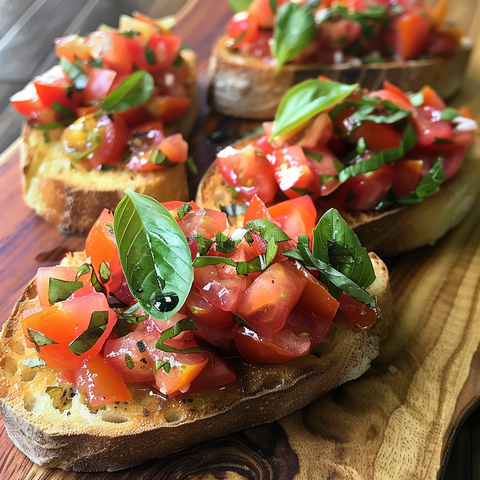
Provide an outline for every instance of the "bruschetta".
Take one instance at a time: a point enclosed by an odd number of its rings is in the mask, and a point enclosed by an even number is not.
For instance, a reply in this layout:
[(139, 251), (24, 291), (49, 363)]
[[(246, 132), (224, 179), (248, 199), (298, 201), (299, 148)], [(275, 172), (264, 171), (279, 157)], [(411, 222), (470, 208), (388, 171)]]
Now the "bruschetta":
[(191, 47), (183, 48), (181, 39), (162, 24), (136, 12), (133, 17), (122, 15), (118, 30), (104, 26), (86, 36), (72, 35), (54, 40), (59, 64), (36, 78), (10, 99), (13, 106), (27, 118), (23, 131), (21, 162), (26, 203), (40, 215), (63, 230), (87, 234), (103, 208), (114, 209), (128, 187), (162, 201), (189, 199), (185, 165), (188, 159), (188, 146), (183, 137), (190, 133), (196, 121), (199, 99), (196, 77), (196, 56)]
[(247, 137), (219, 152), (216, 160), (202, 180), (197, 195), (197, 202), (201, 207), (228, 210), (233, 220), (241, 223), (246, 206), (256, 193), (269, 207), (272, 215), (277, 221), (293, 222), (292, 218), (301, 214), (312, 224), (330, 207), (337, 208), (368, 249), (376, 252), (383, 258), (434, 243), (465, 216), (477, 196), (480, 171), (477, 152), (465, 153), (472, 143), (477, 126), (467, 109), (448, 108), (432, 88), (424, 87), (419, 93), (408, 96), (387, 81), (381, 90), (371, 91), (321, 78), (307, 80), (289, 90), (282, 100), (274, 122), (264, 124), (263, 133)]
[(59, 267), (41, 268), (20, 299), (0, 336), (0, 411), (10, 438), (27, 456), (40, 465), (83, 471), (117, 470), (258, 424), (272, 421), (301, 408), (335, 386), (357, 377), (367, 370), (392, 322), (391, 301), (387, 268), (375, 254), (366, 252), (338, 213), (331, 209), (312, 231), (298, 235), (295, 243), (272, 221), (264, 204), (257, 198), (250, 206), (243, 229), (230, 228), (224, 213), (199, 208), (193, 203), (171, 202), (163, 206), (151, 198), (129, 191), (114, 213), (104, 211), (87, 237), (86, 252), (69, 255)]
[[(344, 83), (359, 83), (362, 87), (377, 90), (385, 79), (406, 91), (417, 91), (424, 85), (430, 85), (437, 90), (442, 98), (450, 98), (460, 87), (472, 48), (472, 40), (443, 22), (447, 9), (447, 0), (439, 0), (435, 8), (429, 8), (421, 1), (391, 3), (379, 0), (336, 2), (325, 0), (318, 2), (253, 0), (245, 11), (237, 12), (227, 26), (227, 33), (216, 41), (210, 58), (210, 101), (214, 109), (226, 115), (240, 118), (270, 120), (274, 117), (280, 99), (291, 86), (305, 79), (323, 75)], [(238, 2), (231, 0), (234, 7)]]

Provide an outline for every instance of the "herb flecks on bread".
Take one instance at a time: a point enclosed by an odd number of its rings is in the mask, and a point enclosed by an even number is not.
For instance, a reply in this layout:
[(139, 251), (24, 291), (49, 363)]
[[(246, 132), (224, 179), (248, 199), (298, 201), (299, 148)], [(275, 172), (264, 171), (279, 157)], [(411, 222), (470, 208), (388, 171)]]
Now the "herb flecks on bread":
[[(301, 235), (295, 245), (276, 224), (264, 218), (267, 209), (259, 200), (242, 229), (229, 229), (223, 213), (200, 209), (194, 204), (170, 203), (164, 208), (150, 198), (128, 192), (114, 216), (104, 211), (87, 239), (86, 253), (68, 256), (61, 267), (42, 268), (24, 293), (3, 330), (0, 351), (0, 409), (9, 434), (16, 445), (37, 463), (68, 469), (93, 471), (119, 469), (263, 422), (272, 421), (301, 407), (335, 386), (362, 374), (378, 352), (379, 341), (386, 336), (391, 320), (391, 303), (386, 266), (373, 254), (368, 255), (338, 214), (330, 210), (311, 235), (314, 247), (309, 251), (310, 237)], [(142, 443), (142, 449), (127, 446)], [(54, 327), (61, 320), (63, 328)], [(246, 407), (252, 414), (243, 415)]]

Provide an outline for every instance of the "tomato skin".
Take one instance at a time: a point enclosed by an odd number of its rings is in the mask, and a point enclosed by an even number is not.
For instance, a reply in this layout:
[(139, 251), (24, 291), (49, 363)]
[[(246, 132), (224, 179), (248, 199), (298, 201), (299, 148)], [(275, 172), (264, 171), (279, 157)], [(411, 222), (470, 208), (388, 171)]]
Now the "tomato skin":
[(306, 272), (295, 262), (290, 259), (271, 265), (261, 273), (240, 298), (237, 307), (234, 312), (244, 319), (247, 323), (251, 325), (260, 336), (269, 337), (283, 327), (290, 312), (298, 301), (307, 282)]
[[(115, 292), (120, 286), (124, 277), (115, 238), (113, 231), (113, 213), (106, 209), (104, 209), (87, 236), (85, 249), (86, 255), (90, 258), (98, 280), (103, 283), (108, 292)], [(111, 276), (107, 282), (103, 282), (100, 276), (100, 267), (104, 261), (111, 271)]]
[(197, 329), (194, 333), (195, 338), (197, 338), (203, 343), (221, 348), (224, 350), (229, 348), (233, 341), (232, 324), (225, 327), (217, 327), (209, 324), (192, 314), (190, 316), (194, 319)]
[(310, 341), (310, 347), (309, 352), (311, 352), (316, 345), (330, 332), (333, 322), (327, 322), (320, 319), (312, 312), (306, 312), (296, 307), (290, 312), (285, 325), (285, 330), (291, 330), (297, 337), (302, 338), (308, 337)]
[(356, 210), (373, 210), (385, 196), (387, 192), (390, 188), (395, 178), (395, 172), (390, 164), (385, 164), (378, 170), (364, 174), (361, 174), (349, 179), (338, 187), (332, 195), (332, 199), (336, 207), (340, 208)]
[(428, 42), (428, 34), (430, 27), (430, 20), (415, 10), (411, 10), (400, 15), (396, 23), (397, 37), (397, 43), (396, 50), (401, 60), (407, 60), (416, 58), (426, 49)]
[(235, 323), (230, 312), (225, 311), (213, 305), (194, 287), (193, 287), (190, 292), (185, 303), (186, 303), (188, 309), (195, 317), (199, 318), (209, 325), (219, 328), (222, 328), (231, 326)]
[(231, 39), (235, 40), (231, 46), (233, 48), (238, 48), (247, 45), (257, 37), (258, 33), (258, 23), (256, 19), (246, 11), (242, 12), (239, 12), (234, 15), (227, 26), (227, 34)]
[(401, 141), (402, 135), (392, 126), (388, 124), (376, 124), (373, 122), (367, 120), (362, 122), (360, 126), (354, 129), (349, 135), (348, 140), (356, 143), (362, 137), (364, 138), (366, 146), (369, 150), (380, 151), (395, 148), (399, 146)]
[(103, 39), (103, 44), (101, 47), (102, 53), (96, 58), (101, 58), (105, 67), (116, 72), (126, 74), (131, 74), (133, 70), (133, 60), (131, 55), (125, 54), (125, 51), (128, 51), (128, 39), (115, 31), (109, 32), (94, 32), (100, 39), (100, 46)]
[(417, 138), (417, 147), (434, 145), (435, 138), (441, 139), (452, 140), (453, 136), (453, 129), (450, 121), (440, 120), (441, 112), (434, 107), (425, 104), (425, 106), (417, 108), (417, 116), (412, 121)]
[[(291, 329), (283, 329), (278, 331), (269, 338), (264, 338), (246, 327), (237, 325), (233, 329), (233, 336), (237, 347), (241, 355), (248, 363), (257, 364), (281, 364), (289, 362), (306, 355), (310, 352), (311, 343), (309, 339), (305, 337), (298, 337)], [(285, 345), (289, 346), (290, 350), (281, 347)]]
[(170, 162), (177, 163), (185, 163), (188, 158), (188, 146), (187, 142), (183, 139), (182, 134), (176, 133), (165, 138), (161, 141), (159, 146), (159, 150), (164, 153)]
[(331, 138), (333, 134), (333, 124), (328, 113), (323, 112), (316, 116), (312, 123), (309, 126), (307, 131), (302, 139), (298, 143), (298, 145), (308, 149), (312, 149), (324, 147)]
[(339, 310), (343, 312), (349, 324), (364, 329), (371, 327), (376, 321), (380, 315), (378, 308), (373, 308), (354, 299), (345, 293), (342, 293), (339, 299)]
[(177, 58), (182, 44), (181, 38), (175, 35), (163, 35), (157, 32), (155, 32), (148, 41), (148, 46), (154, 52), (155, 60), (154, 65), (149, 65), (148, 70), (151, 71), (156, 71), (161, 70), (173, 64)]
[(127, 402), (133, 399), (122, 378), (112, 367), (108, 365), (102, 355), (96, 355), (84, 360), (79, 368), (74, 371), (75, 384), (79, 391), (87, 396), (89, 402), (92, 406), (105, 404), (115, 402)]
[[(60, 302), (22, 320), (22, 325), (27, 346), (32, 347), (36, 346), (29, 339), (28, 328), (38, 331), (58, 343), (40, 346), (39, 355), (51, 368), (64, 369), (78, 368), (83, 360), (99, 352), (116, 323), (116, 314), (109, 309), (105, 296), (99, 293), (93, 294)], [(89, 325), (92, 311), (109, 311), (108, 324), (104, 332), (96, 343), (86, 352), (78, 356), (69, 349), (68, 345), (86, 330)]]
[(154, 96), (146, 103), (145, 107), (152, 117), (166, 123), (170, 123), (175, 121), (183, 115), (191, 104), (191, 99), (188, 97), (160, 96)]
[(260, 219), (266, 219), (270, 221), (275, 222), (264, 202), (256, 195), (255, 195), (250, 202), (244, 217), (244, 228), (246, 223), (253, 220)]
[(277, 224), (292, 238), (298, 237), (298, 235), (307, 235), (311, 238), (312, 232), (316, 225), (316, 209), (312, 200), (309, 195), (306, 195), (278, 203), (269, 208), (269, 213)]
[(88, 72), (89, 77), (86, 85), (83, 91), (83, 103), (89, 105), (94, 102), (103, 100), (107, 95), (112, 85), (117, 74), (114, 70), (91, 67)]
[(218, 153), (216, 159), (218, 167), (226, 183), (238, 191), (238, 197), (248, 201), (256, 194), (265, 204), (273, 199), (278, 189), (272, 166), (268, 160), (264, 155), (257, 153), (253, 146), (248, 146), (241, 150), (237, 150), (232, 147), (228, 147)]
[(252, 17), (257, 21), (259, 27), (264, 28), (273, 28), (274, 24), (274, 13), (270, 4), (268, 0), (254, 0), (249, 6), (247, 10), (248, 14)]
[(25, 88), (10, 97), (10, 101), (12, 105), (20, 114), (24, 115), (42, 125), (55, 122), (60, 118), (60, 114), (54, 110), (45, 106), (41, 101), (35, 88), (34, 84), (31, 81)]
[(91, 60), (91, 56), (90, 52), (91, 46), (88, 37), (83, 37), (74, 34), (63, 37), (54, 39), (56, 56), (66, 58), (69, 62), (73, 63), (77, 60), (87, 61)]
[(385, 80), (384, 83), (384, 89), (382, 90), (372, 91), (367, 95), (372, 98), (379, 98), (383, 100), (387, 100), (391, 101), (396, 105), (401, 108), (405, 110), (411, 111), (413, 113), (415, 112), (415, 108), (412, 104), (409, 98), (406, 96), (402, 90), (391, 83)]
[(400, 160), (392, 163), (391, 165), (395, 173), (395, 177), (392, 184), (391, 189), (395, 196), (400, 198), (404, 198), (408, 197), (418, 184), (420, 178), (420, 174), (423, 164), (423, 160)]
[(158, 165), (150, 162), (152, 153), (156, 150), (158, 150), (160, 145), (164, 138), (163, 129), (163, 123), (159, 121), (150, 121), (132, 128), (130, 137), (127, 143), (127, 149), (128, 153), (126, 167), (128, 169), (138, 171), (160, 170), (166, 168), (164, 165)]

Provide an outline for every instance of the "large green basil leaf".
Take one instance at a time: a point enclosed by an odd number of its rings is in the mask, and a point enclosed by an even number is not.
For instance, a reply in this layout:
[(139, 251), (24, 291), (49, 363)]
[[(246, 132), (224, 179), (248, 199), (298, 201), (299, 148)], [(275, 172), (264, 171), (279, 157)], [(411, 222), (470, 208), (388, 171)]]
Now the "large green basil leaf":
[(401, 141), (399, 147), (389, 149), (374, 153), (370, 158), (360, 159), (355, 163), (347, 167), (339, 173), (338, 180), (342, 183), (355, 176), (380, 169), (384, 164), (393, 162), (403, 158), (408, 152), (414, 148), (417, 142), (417, 138), (414, 130), (410, 122), (408, 122)]
[(131, 291), (145, 311), (159, 320), (167, 320), (182, 307), (189, 293), (193, 280), (193, 270), (190, 250), (185, 236), (168, 210), (155, 200), (127, 189), (126, 195), (119, 204), (114, 214), (114, 232), (119, 251), (121, 264)]
[(316, 27), (315, 20), (312, 9), (308, 6), (302, 7), (295, 3), (286, 3), (278, 9), (276, 26), (274, 31), (273, 48), (274, 55), (277, 61), (277, 72), (281, 69), (282, 65), (294, 59), (304, 50), (305, 50), (314, 36), (316, 31)]
[(335, 209), (330, 209), (322, 216), (313, 232), (313, 237), (312, 252), (315, 258), (319, 259), (332, 266), (361, 287), (366, 288), (372, 284), (376, 277), (372, 263), (367, 251), (361, 244), (353, 230), (348, 225)]
[(253, 0), (227, 0), (230, 6), (235, 13), (236, 13), (247, 10)]
[(102, 101), (101, 108), (109, 113), (126, 110), (131, 107), (134, 108), (142, 106), (150, 99), (155, 85), (154, 80), (151, 74), (143, 70), (139, 70), (131, 75), (125, 80), (111, 93)]
[(358, 84), (348, 85), (333, 81), (326, 81), (315, 79), (309, 79), (296, 85), (287, 91), (280, 103), (275, 118), (274, 128), (271, 136), (269, 140), (272, 141), (275, 136), (289, 132), (319, 113), (331, 107), (345, 99), (354, 91), (358, 88)]

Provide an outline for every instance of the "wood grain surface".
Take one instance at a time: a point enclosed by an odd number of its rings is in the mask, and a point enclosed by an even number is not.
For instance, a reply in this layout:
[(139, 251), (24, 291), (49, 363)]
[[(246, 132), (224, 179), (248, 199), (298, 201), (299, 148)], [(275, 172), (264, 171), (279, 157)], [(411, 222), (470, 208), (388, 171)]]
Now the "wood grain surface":
[[(382, 353), (369, 373), (357, 381), (344, 385), (300, 411), (272, 424), (255, 427), (164, 459), (151, 461), (132, 469), (114, 473), (81, 474), (41, 468), (33, 464), (11, 444), (2, 426), (0, 433), (0, 479), (56, 480), (205, 479), (352, 479), (361, 480), (384, 479), (436, 479), (442, 474), (455, 428), (480, 396), (480, 325), (478, 321), (480, 305), (480, 207), (477, 207), (463, 224), (433, 248), (426, 248), (395, 259), (390, 263), (392, 287), (396, 302), (397, 322), (391, 336), (382, 346)], [(18, 166), (18, 148), (14, 147), (0, 159), (0, 254), (2, 259), (0, 277), (3, 299), (0, 309), (0, 320), (6, 319), (20, 293), (39, 267), (57, 262), (69, 250), (83, 249), (85, 238), (64, 235), (38, 218), (23, 204)], [(194, 45), (199, 55), (200, 84), (205, 94), (207, 62), (210, 46), (232, 13), (224, 0), (203, 0), (187, 6), (177, 28), (186, 43)], [(229, 119), (208, 111), (203, 102), (196, 131), (190, 143), (199, 168), (199, 175), (191, 180), (192, 198), (201, 175), (213, 159), (218, 145), (210, 139), (210, 133), (221, 130), (233, 141), (254, 125)], [(475, 112), (480, 113), (480, 59), (475, 57), (460, 103), (469, 102)], [(467, 468), (457, 458), (458, 468), (451, 478), (479, 478), (475, 466)]]

